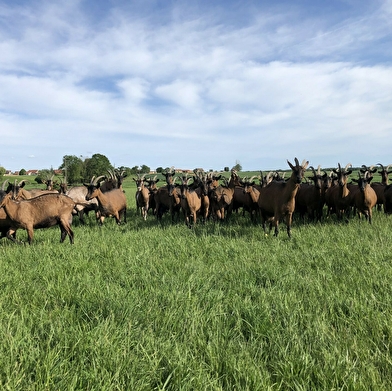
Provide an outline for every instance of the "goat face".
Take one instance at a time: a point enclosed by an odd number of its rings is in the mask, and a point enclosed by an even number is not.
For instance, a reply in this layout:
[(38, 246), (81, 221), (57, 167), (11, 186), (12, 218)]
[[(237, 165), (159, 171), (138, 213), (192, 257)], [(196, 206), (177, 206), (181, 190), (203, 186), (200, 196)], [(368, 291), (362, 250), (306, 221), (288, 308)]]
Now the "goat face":
[(167, 188), (168, 190), (169, 196), (173, 196), (176, 186), (173, 182), (169, 184), (167, 184)]
[(359, 178), (357, 179), (353, 178), (352, 181), (358, 184), (359, 189), (362, 193), (365, 192), (366, 186), (370, 185), (370, 183), (373, 178), (373, 176), (367, 172), (365, 172), (364, 177), (361, 177), (359, 173), (358, 174)]
[(341, 165), (340, 167), (340, 163), (338, 163), (338, 169), (333, 169), (333, 171), (336, 175), (337, 173), (337, 181), (339, 185), (339, 186), (343, 187), (347, 184), (348, 176), (352, 173), (352, 169), (348, 169), (349, 166), (351, 166), (351, 164), (347, 164), (345, 168), (342, 169)]
[(295, 180), (296, 183), (299, 184), (302, 182), (305, 172), (306, 169), (309, 163), (309, 162), (304, 160), (301, 165), (299, 163), (297, 158), (295, 158), (295, 166), (292, 164), (287, 160), (288, 165), (289, 165), (292, 170), (292, 176), (294, 176)]
[(99, 183), (96, 185), (91, 184), (87, 185), (85, 183), (85, 185), (87, 188), (87, 193), (85, 197), (86, 201), (88, 201), (92, 200), (92, 199), (97, 197), (98, 193), (99, 185)]
[(140, 192), (144, 186), (144, 181), (141, 179), (137, 179), (136, 182), (137, 191)]

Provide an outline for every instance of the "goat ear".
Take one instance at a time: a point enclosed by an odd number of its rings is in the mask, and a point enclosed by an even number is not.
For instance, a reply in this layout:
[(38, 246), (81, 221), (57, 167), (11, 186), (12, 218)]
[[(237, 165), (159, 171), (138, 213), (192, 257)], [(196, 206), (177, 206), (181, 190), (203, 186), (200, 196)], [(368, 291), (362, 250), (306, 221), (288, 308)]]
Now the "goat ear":
[(288, 159), (287, 162), (291, 169), (294, 170), (294, 167), (289, 161)]

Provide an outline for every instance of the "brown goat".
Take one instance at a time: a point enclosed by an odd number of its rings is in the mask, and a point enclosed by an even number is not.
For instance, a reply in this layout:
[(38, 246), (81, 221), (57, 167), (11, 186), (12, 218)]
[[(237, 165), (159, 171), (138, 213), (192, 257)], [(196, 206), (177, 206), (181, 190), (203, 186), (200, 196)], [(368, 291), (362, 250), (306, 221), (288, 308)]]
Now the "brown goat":
[(137, 188), (135, 195), (136, 206), (137, 208), (137, 212), (141, 211), (141, 215), (144, 220), (148, 219), (147, 218), (147, 214), (149, 209), (150, 193), (149, 189), (144, 185), (145, 177), (145, 175), (140, 176), (139, 174), (136, 179), (132, 178), (135, 181)]
[(300, 165), (297, 158), (295, 158), (295, 165), (291, 164), (287, 159), (288, 164), (292, 170), (290, 178), (286, 181), (273, 181), (265, 187), (261, 189), (258, 203), (261, 215), (262, 222), (264, 233), (266, 229), (265, 224), (267, 220), (270, 221), (270, 229), (273, 223), (275, 229), (274, 235), (278, 237), (279, 229), (279, 223), (282, 218), (286, 218), (287, 233), (289, 238), (291, 237), (292, 214), (293, 214), (295, 207), (295, 196), (302, 181), (306, 169), (309, 163), (308, 161), (303, 160), (302, 164)]
[(355, 192), (353, 197), (354, 199), (354, 205), (358, 215), (360, 219), (362, 214), (364, 214), (366, 219), (372, 224), (372, 211), (373, 207), (377, 204), (377, 195), (373, 188), (369, 185), (373, 177), (367, 170), (362, 178), (359, 172), (358, 174), (359, 178), (357, 179), (352, 179), (352, 181), (358, 184), (358, 191)]
[(207, 221), (209, 214), (210, 204), (210, 200), (208, 194), (208, 175), (204, 172), (200, 170), (195, 169), (194, 172), (195, 174), (193, 178), (194, 180), (194, 186), (199, 189), (201, 200), (201, 209), (200, 214), (204, 222)]
[(343, 169), (338, 162), (338, 169), (333, 169), (333, 171), (337, 176), (338, 184), (329, 188), (326, 193), (326, 198), (328, 210), (328, 215), (334, 211), (337, 215), (339, 220), (342, 219), (344, 214), (349, 214), (353, 199), (353, 189), (350, 190), (347, 183), (349, 175), (352, 173), (351, 164), (347, 164)]
[(61, 235), (60, 242), (63, 242), (67, 234), (72, 244), (74, 241), (74, 235), (71, 228), (72, 218), (72, 211), (75, 206), (74, 200), (62, 194), (46, 194), (26, 200), (15, 201), (13, 198), (16, 194), (10, 192), (3, 197), (0, 204), (0, 208), (4, 208), (6, 214), (11, 222), (11, 225), (6, 235), (9, 239), (15, 242), (15, 233), (17, 229), (24, 229), (27, 231), (29, 244), (33, 242), (34, 229), (47, 228), (56, 225), (60, 225)]
[(225, 185), (218, 185), (216, 188), (215, 184), (213, 188), (209, 193), (211, 212), (211, 214), (217, 217), (217, 219), (221, 221), (226, 220), (230, 217), (233, 207), (234, 192), (235, 186), (240, 186), (238, 174), (232, 169), (231, 174), (229, 181), (225, 178), (223, 178)]
[(162, 174), (165, 176), (166, 182), (166, 186), (161, 187), (155, 192), (154, 196), (156, 208), (155, 213), (158, 220), (161, 221), (163, 215), (166, 211), (170, 212), (172, 222), (176, 221), (175, 220), (175, 216), (179, 217), (180, 209), (181, 208), (180, 201), (180, 195), (175, 186), (173, 177), (175, 173), (174, 169), (169, 171)]
[[(252, 221), (256, 221), (258, 214), (259, 209), (258, 205), (258, 201), (260, 194), (260, 190), (263, 185), (256, 185), (254, 180), (257, 176), (252, 176), (250, 179), (244, 178), (240, 180), (240, 187), (235, 187), (234, 198), (234, 203), (237, 203), (237, 205), (241, 205), (243, 209), (243, 212), (248, 211), (250, 215)], [(263, 179), (260, 180), (263, 181)]]
[(99, 180), (104, 176), (101, 176), (97, 178), (93, 177), (90, 182), (90, 184), (84, 184), (87, 188), (87, 194), (85, 198), (87, 202), (88, 201), (96, 198), (98, 203), (100, 215), (99, 220), (100, 225), (102, 225), (104, 221), (105, 217), (115, 217), (117, 224), (121, 224), (121, 218), (123, 217), (125, 223), (126, 221), (126, 214), (127, 204), (126, 197), (123, 190), (117, 188), (104, 193), (100, 188), (100, 184)]
[(155, 199), (155, 194), (158, 190), (157, 183), (159, 182), (159, 178), (157, 178), (157, 176), (152, 177), (154, 178), (150, 178), (146, 179), (147, 185), (147, 187), (149, 191), (149, 203), (148, 210), (152, 209), (154, 215), (155, 213), (156, 208)]
[(390, 214), (392, 214), (392, 185), (390, 184), (386, 186), (384, 190), (384, 212), (389, 215)]
[(304, 219), (306, 213), (311, 221), (317, 220), (315, 221), (321, 221), (324, 202), (323, 197), (323, 191), (324, 175), (321, 175), (320, 166), (318, 166), (317, 173), (311, 165), (310, 170), (311, 168), (314, 176), (307, 178), (314, 183), (306, 183), (301, 185), (299, 188), (295, 198), (295, 211), (299, 213), (302, 219)]
[(99, 209), (98, 202), (95, 198), (89, 201), (86, 201), (87, 189), (85, 186), (75, 186), (66, 191), (66, 195), (73, 199), (76, 204), (73, 214), (78, 216), (79, 220), (82, 224), (85, 224), (85, 220), (84, 216), (90, 212), (90, 211), (94, 211), (97, 221), (99, 218)]
[(195, 189), (191, 189), (189, 185), (189, 181), (193, 178), (187, 178), (186, 176), (181, 178), (180, 188), (181, 204), (181, 208), (183, 211), (185, 219), (185, 222), (188, 227), (191, 227), (190, 218), (192, 218), (193, 225), (196, 224), (197, 218), (197, 214), (201, 211), (202, 205), (202, 200), (201, 196), (202, 192), (199, 186)]
[(386, 167), (379, 163), (378, 164), (381, 168), (381, 170), (377, 172), (381, 175), (381, 182), (375, 182), (371, 183), (371, 186), (376, 193), (377, 197), (377, 209), (381, 211), (381, 208), (384, 204), (384, 192), (387, 185), (388, 187), (389, 181), (388, 176), (392, 171), (390, 168), (392, 167), (392, 163)]
[[(11, 227), (11, 223), (12, 223), (5, 211), (4, 208), (0, 208), (0, 238), (5, 237), (6, 237), (7, 233)], [(1, 202), (7, 193), (6, 192), (5, 188), (9, 180), (5, 180), (7, 181), (4, 181), (0, 190), (0, 202)], [(14, 236), (15, 238), (15, 234), (14, 232)]]

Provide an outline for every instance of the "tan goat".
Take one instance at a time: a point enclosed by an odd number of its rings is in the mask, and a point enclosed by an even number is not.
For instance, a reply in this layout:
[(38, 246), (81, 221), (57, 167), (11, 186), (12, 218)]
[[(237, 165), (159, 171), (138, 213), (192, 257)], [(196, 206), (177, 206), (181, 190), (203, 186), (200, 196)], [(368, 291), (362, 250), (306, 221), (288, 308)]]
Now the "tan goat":
[(104, 176), (99, 176), (98, 178), (92, 177), (90, 184), (84, 184), (87, 188), (87, 194), (85, 198), (88, 201), (97, 198), (100, 215), (99, 220), (100, 225), (102, 225), (104, 221), (105, 217), (115, 217), (117, 224), (121, 224), (121, 218), (123, 217), (125, 223), (126, 221), (126, 214), (127, 204), (126, 197), (123, 190), (117, 188), (104, 193), (100, 190), (100, 184), (99, 180)]
[(56, 225), (60, 225), (61, 235), (60, 242), (63, 242), (67, 234), (72, 244), (74, 241), (74, 235), (71, 228), (72, 218), (72, 211), (75, 206), (74, 200), (62, 194), (46, 194), (26, 200), (15, 201), (13, 198), (14, 192), (10, 192), (3, 197), (0, 204), (0, 208), (4, 208), (6, 214), (11, 222), (11, 225), (6, 235), (9, 239), (15, 242), (15, 233), (17, 229), (24, 229), (27, 231), (29, 244), (33, 242), (34, 229), (47, 228)]
[(275, 230), (275, 236), (278, 236), (279, 230), (279, 223), (282, 218), (286, 218), (287, 233), (290, 238), (291, 236), (291, 231), (292, 217), (295, 207), (295, 196), (302, 181), (304, 174), (309, 162), (304, 160), (300, 166), (297, 158), (295, 158), (295, 165), (293, 165), (287, 160), (288, 164), (292, 170), (291, 176), (288, 181), (273, 181), (265, 187), (260, 189), (260, 194), (258, 203), (264, 232), (266, 228), (265, 225), (266, 221), (270, 221), (270, 230), (274, 224)]

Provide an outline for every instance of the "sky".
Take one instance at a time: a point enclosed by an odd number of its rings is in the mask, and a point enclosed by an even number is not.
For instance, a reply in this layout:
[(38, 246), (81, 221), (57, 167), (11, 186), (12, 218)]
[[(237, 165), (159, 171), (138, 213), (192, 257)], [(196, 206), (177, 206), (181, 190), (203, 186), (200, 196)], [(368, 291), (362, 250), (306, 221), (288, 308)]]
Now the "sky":
[(355, 166), (392, 163), (392, 0), (198, 0), (69, 0), (60, 2), (49, 0), (0, 0), (0, 166), (10, 170), (59, 168), (65, 155), (74, 155), (86, 159), (97, 153), (105, 155), (115, 167), (149, 166), (153, 170), (159, 167), (165, 168), (218, 170), (240, 164), (244, 171), (257, 170), (288, 169), (287, 161), (308, 160), (311, 166), (333, 167), (350, 163)]

